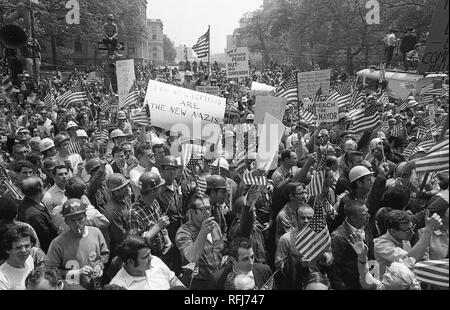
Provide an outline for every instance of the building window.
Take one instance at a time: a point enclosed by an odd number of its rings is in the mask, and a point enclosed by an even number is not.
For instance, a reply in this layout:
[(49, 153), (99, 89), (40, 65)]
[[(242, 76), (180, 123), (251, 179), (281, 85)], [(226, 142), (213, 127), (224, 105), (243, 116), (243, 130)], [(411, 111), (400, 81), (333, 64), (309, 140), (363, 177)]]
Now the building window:
[(74, 45), (74, 49), (75, 53), (82, 53), (82, 46), (81, 42), (77, 41), (75, 41)]
[(157, 35), (155, 34), (152, 35), (152, 40), (157, 40)]
[(129, 55), (130, 54), (134, 54), (135, 52), (135, 48), (133, 47), (129, 47), (128, 50)]

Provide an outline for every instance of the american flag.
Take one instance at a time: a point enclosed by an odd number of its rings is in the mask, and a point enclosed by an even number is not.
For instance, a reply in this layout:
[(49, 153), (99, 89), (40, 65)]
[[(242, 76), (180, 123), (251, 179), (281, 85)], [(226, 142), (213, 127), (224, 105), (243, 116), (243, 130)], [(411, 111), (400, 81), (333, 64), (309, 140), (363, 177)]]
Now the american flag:
[(422, 138), (426, 135), (429, 130), (429, 128), (424, 125), (419, 125), (417, 131), (417, 139), (421, 139)]
[(432, 128), (432, 130), (433, 134), (438, 135), (440, 135), (442, 132), (445, 126), (447, 121), (446, 118), (441, 118)]
[(337, 101), (339, 109), (345, 109), (350, 108), (350, 104), (351, 94), (350, 92), (344, 95), (342, 95), (337, 91), (333, 91), (328, 98), (327, 101)]
[(131, 121), (136, 124), (138, 124), (142, 126), (151, 126), (151, 124), (149, 108), (148, 104), (144, 104), (144, 106), (140, 109), (138, 109), (132, 110)]
[(98, 131), (98, 130), (95, 132), (94, 137), (95, 141), (106, 144), (107, 143), (108, 143), (109, 136), (109, 132), (108, 129), (103, 129), (102, 131)]
[(99, 105), (100, 110), (104, 112), (113, 111), (113, 110), (117, 110), (119, 109), (119, 105), (115, 95), (110, 95), (107, 100), (103, 100)]
[(384, 134), (388, 134), (390, 130), (390, 128), (388, 122), (384, 121), (386, 122), (383, 122), (375, 129), (373, 133), (374, 137), (377, 136), (378, 132), (383, 132)]
[(52, 90), (49, 90), (44, 98), (44, 103), (47, 110), (51, 110), (55, 103), (55, 100), (53, 95), (51, 91)]
[(280, 84), (280, 86), (276, 89), (275, 94), (276, 97), (280, 97), (287, 98), (289, 103), (290, 102), (298, 102), (298, 89), (297, 72), (293, 72), (289, 78)]
[(430, 172), (438, 170), (442, 170), (449, 169), (449, 159), (448, 161), (449, 153), (449, 140), (448, 138), (436, 145), (431, 148), (424, 157), (416, 160), (416, 172)]
[(383, 92), (383, 93), (379, 99), (380, 102), (384, 104), (382, 105), (386, 105), (389, 104), (390, 100), (389, 102), (389, 94), (387, 92)]
[(203, 58), (207, 56), (208, 56), (210, 44), (210, 31), (208, 28), (208, 31), (198, 39), (197, 43), (192, 47), (193, 51), (197, 54), (198, 58)]
[(404, 101), (401, 102), (403, 103), (399, 106), (399, 110), (402, 111), (406, 109), (407, 107), (408, 109), (408, 102)]
[(328, 229), (326, 223), (326, 216), (324, 208), (328, 201), (323, 201), (316, 196), (314, 206), (314, 213), (313, 218), (310, 225), (300, 233), (299, 233), (295, 239), (295, 244), (296, 248), (301, 255), (304, 260), (309, 262), (313, 260), (325, 251), (330, 245), (331, 241)]
[(12, 90), (13, 86), (12, 82), (9, 75), (4, 75), (2, 79), (2, 86), (5, 92), (8, 93)]
[(277, 269), (266, 282), (260, 289), (261, 290), (273, 290), (274, 284), (275, 275), (279, 272), (279, 269)]
[(354, 110), (349, 113), (353, 121), (353, 125), (351, 127), (350, 131), (356, 133), (364, 132), (364, 131), (373, 129), (377, 124), (380, 120), (378, 111), (376, 106), (372, 104), (372, 106), (360, 109)]
[(302, 109), (304, 110), (299, 111), (300, 115), (300, 120), (302, 120), (308, 123), (314, 123), (314, 122), (316, 119), (315, 112), (310, 111), (312, 110)]
[(443, 260), (438, 260), (422, 261), (415, 264), (414, 268), (414, 272), (418, 280), (425, 283), (439, 286), (449, 288), (449, 259), (441, 259)]
[(243, 174), (243, 180), (244, 184), (249, 185), (263, 185), (263, 186), (267, 185), (267, 176), (266, 171), (258, 169), (260, 170), (255, 170), (247, 172)]
[(82, 89), (81, 81), (77, 80), (71, 89), (61, 96), (57, 98), (57, 100), (62, 107), (67, 107), (70, 105), (80, 101), (87, 101), (88, 99), (86, 92)]
[(0, 100), (8, 101), (8, 97), (3, 89), (4, 88), (0, 88)]
[(125, 100), (124, 104), (122, 108), (130, 106), (130, 107), (139, 105), (139, 96), (140, 94), (138, 89), (136, 87), (134, 82)]
[(408, 160), (420, 151), (428, 151), (435, 143), (432, 134), (430, 130), (428, 130), (425, 134), (424, 136), (423, 136), (415, 142), (411, 141), (405, 149), (403, 153), (404, 158)]
[(16, 200), (23, 200), (24, 196), (20, 189), (15, 186), (12, 182), (8, 174), (6, 169), (1, 164), (0, 167), (0, 184), (4, 184), (7, 189)]
[(391, 136), (396, 137), (402, 137), (404, 136), (406, 132), (404, 127), (402, 123), (395, 125), (394, 126), (391, 132)]
[(423, 95), (428, 96), (432, 96), (436, 95), (437, 96), (441, 96), (443, 93), (443, 84), (441, 80), (434, 80), (431, 82), (423, 87), (420, 94)]
[[(311, 179), (310, 183), (306, 186), (306, 189), (305, 189), (309, 196), (316, 196), (320, 194), (322, 192), (326, 174), (324, 170), (319, 170), (319, 169), (314, 172), (314, 173), (311, 178)], [(323, 156), (321, 157), (325, 157), (327, 156)]]
[(77, 141), (72, 142), (72, 140), (68, 145), (68, 149), (69, 155), (78, 154), (82, 153), (81, 152), (81, 146), (79, 142)]
[(234, 159), (237, 164), (237, 170), (238, 172), (242, 172), (245, 170), (246, 166), (246, 152), (243, 135), (237, 135), (236, 146), (236, 150), (235, 157)]
[(363, 104), (366, 97), (364, 93), (364, 92), (358, 90), (354, 90), (351, 96), (350, 101), (350, 106), (352, 110), (358, 108)]
[(93, 83), (103, 84), (103, 78), (98, 77), (96, 71), (94, 71), (89, 73), (86, 79), (86, 83), (88, 84), (90, 83), (95, 84)]
[(346, 81), (339, 84), (335, 87), (337, 93), (341, 96), (346, 96), (351, 94), (352, 92), (352, 82), (350, 81)]

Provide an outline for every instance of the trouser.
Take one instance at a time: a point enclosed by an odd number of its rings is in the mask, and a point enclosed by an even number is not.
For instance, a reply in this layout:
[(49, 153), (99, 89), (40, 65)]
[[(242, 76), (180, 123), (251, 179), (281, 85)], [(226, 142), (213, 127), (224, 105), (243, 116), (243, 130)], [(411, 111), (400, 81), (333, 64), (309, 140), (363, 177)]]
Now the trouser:
[(387, 47), (386, 56), (386, 63), (389, 64), (390, 64), (393, 58), (394, 54), (395, 47), (393, 46), (389, 46)]

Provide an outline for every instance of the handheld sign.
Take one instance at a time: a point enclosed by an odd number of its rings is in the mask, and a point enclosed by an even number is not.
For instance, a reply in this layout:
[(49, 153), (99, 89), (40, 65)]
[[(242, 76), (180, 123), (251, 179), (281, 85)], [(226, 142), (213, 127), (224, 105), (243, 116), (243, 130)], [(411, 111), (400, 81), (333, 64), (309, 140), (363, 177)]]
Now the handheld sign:
[(226, 51), (226, 70), (228, 78), (244, 78), (250, 76), (249, 59), (249, 55), (248, 48), (244, 47), (240, 47), (238, 48), (234, 48)]
[(313, 98), (321, 88), (322, 95), (327, 96), (329, 95), (331, 74), (331, 69), (323, 70), (307, 72), (299, 72), (298, 76), (299, 98)]
[(439, 0), (436, 6), (432, 21), (432, 27), (430, 33), (427, 38), (427, 44), (420, 64), (417, 71), (420, 73), (429, 72), (445, 72), (449, 71), (449, 4), (449, 0)]
[(320, 123), (328, 123), (337, 122), (339, 119), (338, 114), (339, 116), (339, 111), (338, 102), (336, 101), (326, 101), (324, 102), (317, 102), (316, 105), (317, 122)]
[(219, 96), (220, 91), (219, 86), (196, 86), (196, 91), (212, 95), (217, 96)]

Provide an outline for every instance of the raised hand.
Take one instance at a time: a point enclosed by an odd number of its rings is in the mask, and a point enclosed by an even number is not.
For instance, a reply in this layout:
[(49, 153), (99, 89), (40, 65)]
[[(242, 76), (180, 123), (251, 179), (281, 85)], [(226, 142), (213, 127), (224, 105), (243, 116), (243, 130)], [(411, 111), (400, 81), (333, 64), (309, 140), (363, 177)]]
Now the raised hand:
[(427, 228), (431, 230), (431, 231), (435, 231), (440, 228), (443, 222), (442, 221), (441, 217), (437, 214), (435, 212), (430, 218), (430, 213), (428, 209), (426, 210), (425, 223), (425, 228)]
[(361, 235), (359, 234), (351, 234), (349, 237), (349, 242), (352, 247), (357, 255), (360, 257), (364, 257), (367, 256), (368, 248), (366, 244), (365, 244)]

